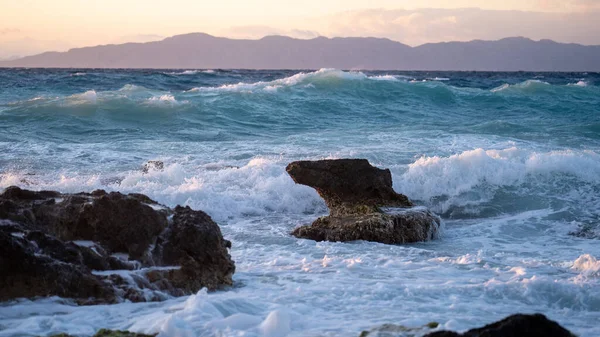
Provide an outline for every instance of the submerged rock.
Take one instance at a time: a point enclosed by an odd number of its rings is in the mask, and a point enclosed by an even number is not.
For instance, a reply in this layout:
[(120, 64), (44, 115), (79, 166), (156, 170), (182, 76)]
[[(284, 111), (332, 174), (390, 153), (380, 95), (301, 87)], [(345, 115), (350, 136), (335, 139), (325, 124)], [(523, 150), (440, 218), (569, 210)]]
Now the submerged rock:
[(178, 206), (173, 210), (157, 203), (146, 196), (138, 194), (109, 193), (99, 190), (90, 193), (66, 194), (50, 191), (35, 192), (9, 186), (0, 197), (0, 301), (24, 297), (57, 296), (72, 298), (81, 303), (111, 303), (123, 300), (148, 301), (195, 293), (203, 287), (213, 290), (231, 283), (235, 268), (228, 251), (232, 244), (223, 238), (219, 226), (204, 212)]
[(313, 224), (296, 228), (291, 234), (297, 237), (321, 241), (346, 241), (363, 240), (394, 244), (408, 243), (433, 239), (438, 235), (441, 219), (424, 207), (415, 207), (405, 195), (399, 194), (393, 190), (391, 172), (387, 169), (381, 169), (371, 166), (366, 159), (340, 159), (338, 160), (303, 161), (290, 163), (286, 170), (295, 182), (315, 188), (330, 209), (330, 215), (317, 219)]
[(151, 171), (163, 171), (164, 169), (164, 162), (157, 160), (150, 160), (143, 165), (142, 170), (143, 173), (148, 173)]
[(428, 332), (428, 330), (436, 328), (437, 324), (429, 324), (423, 327), (417, 328), (407, 328), (400, 325), (386, 324), (380, 327), (367, 331), (363, 331), (359, 337), (415, 337), (419, 336), (426, 337), (528, 337), (576, 337), (572, 333), (558, 324), (557, 322), (550, 320), (541, 314), (514, 314), (500, 321), (478, 328), (472, 329), (462, 334), (450, 331), (440, 331)]

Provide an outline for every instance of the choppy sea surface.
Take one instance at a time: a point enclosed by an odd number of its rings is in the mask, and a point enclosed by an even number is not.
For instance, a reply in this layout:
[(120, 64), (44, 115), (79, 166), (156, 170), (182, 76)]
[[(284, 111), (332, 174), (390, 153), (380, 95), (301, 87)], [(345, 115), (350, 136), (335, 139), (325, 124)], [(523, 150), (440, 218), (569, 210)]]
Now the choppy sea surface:
[[(0, 336), (45, 336), (59, 331), (88, 337), (101, 327), (172, 336), (358, 336), (361, 331), (387, 322), (416, 327), (435, 320), (444, 328), (461, 331), (495, 321), (513, 313), (542, 313), (583, 337), (600, 336), (600, 76), (596, 73), (366, 72), (329, 69), (298, 71), (192, 70), (70, 70), (0, 69), (0, 190), (9, 186), (74, 192), (99, 190), (143, 193), (171, 207), (181, 203), (208, 212), (233, 244), (231, 252), (237, 268), (232, 289), (172, 299), (165, 302), (76, 307), (64, 299), (23, 300), (0, 304)], [(292, 160), (348, 157), (369, 159), (372, 164), (392, 169), (395, 190), (440, 214), (444, 221), (444, 233), (440, 240), (401, 246), (365, 242), (339, 243), (306, 241), (289, 236), (290, 230), (328, 212), (323, 201), (311, 187), (295, 185), (283, 169)], [(144, 174), (140, 167), (149, 160), (162, 160), (166, 168)]]

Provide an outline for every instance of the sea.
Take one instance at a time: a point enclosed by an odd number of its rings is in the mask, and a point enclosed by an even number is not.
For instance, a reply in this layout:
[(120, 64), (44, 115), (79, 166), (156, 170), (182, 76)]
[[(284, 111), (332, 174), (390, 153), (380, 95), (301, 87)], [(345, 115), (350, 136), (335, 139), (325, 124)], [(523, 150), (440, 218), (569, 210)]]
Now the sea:
[[(102, 190), (145, 194), (167, 206), (184, 205), (207, 212), (220, 226), (225, 238), (232, 241), (231, 254), (236, 266), (232, 288), (169, 299), (164, 302), (82, 306), (58, 297), (0, 303), (0, 336), (47, 336), (58, 332), (89, 337), (102, 327), (171, 337), (238, 336), (354, 336), (388, 322), (414, 328), (435, 320), (442, 329), (462, 331), (487, 324), (515, 313), (542, 313), (582, 337), (600, 336), (600, 73), (342, 71), (335, 69), (305, 70), (194, 70), (0, 69), (0, 190), (13, 185), (28, 189), (67, 192)], [(290, 231), (328, 213), (325, 203), (312, 188), (295, 184), (284, 169), (291, 161), (365, 157), (375, 166), (392, 170), (394, 189), (441, 216), (444, 228), (439, 240), (405, 245), (389, 245), (371, 242), (319, 242), (291, 237)], [(152, 159), (164, 162), (164, 168), (143, 173), (142, 166)]]

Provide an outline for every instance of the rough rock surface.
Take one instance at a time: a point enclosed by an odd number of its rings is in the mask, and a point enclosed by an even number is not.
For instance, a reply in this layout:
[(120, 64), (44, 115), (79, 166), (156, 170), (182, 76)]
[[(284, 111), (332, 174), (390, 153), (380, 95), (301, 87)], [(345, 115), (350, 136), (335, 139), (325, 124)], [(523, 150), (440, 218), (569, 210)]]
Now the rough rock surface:
[(57, 296), (71, 298), (86, 304), (119, 302), (124, 299), (135, 301), (148, 301), (195, 293), (203, 287), (213, 290), (225, 285), (231, 285), (235, 268), (228, 251), (232, 244), (223, 238), (219, 227), (206, 213), (178, 206), (173, 210), (159, 204), (144, 195), (136, 194), (107, 193), (101, 190), (90, 193), (66, 194), (50, 191), (33, 192), (10, 186), (0, 196), (0, 301), (24, 297)]
[(433, 239), (437, 236), (441, 222), (440, 218), (425, 208), (414, 206), (406, 196), (396, 193), (392, 187), (391, 171), (372, 167), (366, 159), (340, 159), (338, 160), (303, 161), (290, 163), (286, 170), (295, 182), (315, 188), (330, 209), (330, 215), (317, 219), (313, 224), (296, 228), (291, 234), (297, 237), (321, 241), (346, 241), (363, 240), (394, 244), (408, 243)]
[(409, 207), (413, 205), (406, 196), (397, 193), (393, 190), (391, 172), (387, 169), (381, 169), (371, 166), (367, 159), (340, 159), (336, 160), (300, 161), (290, 163), (286, 169), (288, 173), (296, 183), (313, 187), (325, 201), (330, 211), (331, 216), (358, 214), (365, 214), (379, 211), (377, 207)]
[[(157, 335), (150, 335), (134, 333), (126, 331), (112, 330), (102, 329), (97, 332), (97, 333), (92, 336), (95, 337), (153, 337)], [(50, 336), (48, 337), (74, 337), (74, 336), (62, 333)]]
[(359, 337), (413, 337), (417, 336), (430, 337), (550, 337), (576, 337), (572, 333), (558, 324), (557, 322), (550, 320), (541, 314), (514, 314), (500, 321), (478, 328), (472, 329), (462, 334), (450, 331), (436, 331), (427, 333), (427, 330), (438, 326), (431, 323), (424, 327), (418, 328), (409, 328), (399, 325), (386, 324), (380, 327), (367, 331), (363, 331)]

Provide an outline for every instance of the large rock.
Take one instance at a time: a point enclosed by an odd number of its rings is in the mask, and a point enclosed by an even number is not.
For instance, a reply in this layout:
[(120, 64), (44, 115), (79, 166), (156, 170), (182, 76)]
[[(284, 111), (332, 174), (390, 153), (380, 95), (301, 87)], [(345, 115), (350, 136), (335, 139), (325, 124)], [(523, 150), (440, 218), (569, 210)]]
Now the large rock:
[(56, 296), (72, 298), (81, 303), (110, 303), (123, 300), (140, 301), (157, 300), (194, 293), (204, 287), (213, 290), (232, 284), (232, 275), (235, 268), (228, 251), (232, 244), (223, 238), (218, 225), (203, 212), (181, 207), (172, 210), (140, 194), (107, 193), (101, 190), (90, 193), (66, 194), (50, 191), (35, 192), (9, 186), (0, 196), (0, 295), (0, 301), (23, 297)]
[(424, 207), (415, 207), (406, 196), (395, 192), (392, 187), (391, 171), (372, 167), (366, 159), (340, 159), (338, 160), (300, 161), (290, 163), (286, 170), (295, 182), (315, 188), (330, 209), (330, 215), (317, 219), (313, 224), (297, 228), (291, 233), (296, 237), (322, 241), (346, 241), (363, 240), (394, 244), (408, 243), (433, 239), (438, 235), (441, 219)]
[(381, 169), (371, 166), (367, 159), (340, 159), (338, 160), (298, 161), (290, 163), (286, 169), (288, 173), (296, 183), (313, 187), (325, 201), (330, 211), (331, 216), (372, 213), (379, 211), (378, 207), (409, 207), (413, 205), (406, 196), (397, 193), (393, 190), (391, 172), (387, 169)]
[(463, 334), (450, 331), (438, 331), (426, 333), (428, 329), (437, 328), (437, 324), (432, 324), (419, 328), (409, 328), (399, 325), (387, 324), (369, 331), (363, 331), (359, 337), (413, 337), (417, 336), (430, 337), (551, 337), (576, 337), (572, 333), (558, 324), (557, 322), (550, 320), (541, 314), (514, 314), (500, 321), (482, 327), (469, 330)]

